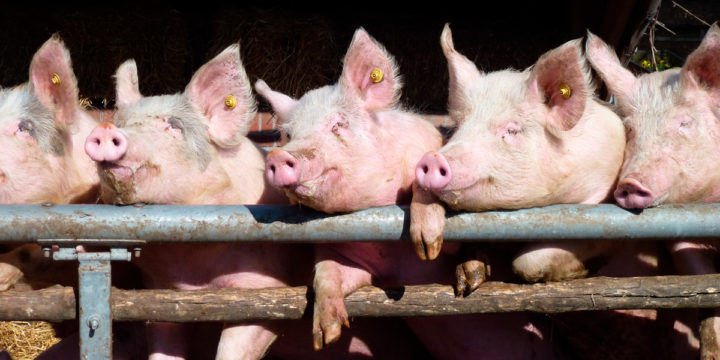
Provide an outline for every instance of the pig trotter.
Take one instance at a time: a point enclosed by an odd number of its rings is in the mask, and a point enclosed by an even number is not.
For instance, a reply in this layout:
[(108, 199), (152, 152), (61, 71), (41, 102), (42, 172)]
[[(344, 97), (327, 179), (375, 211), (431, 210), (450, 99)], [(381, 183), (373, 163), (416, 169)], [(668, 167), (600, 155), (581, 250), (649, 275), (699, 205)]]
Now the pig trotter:
[(23, 277), (22, 271), (15, 266), (5, 263), (0, 263), (0, 292), (9, 290), (11, 288), (17, 283), (17, 281)]
[(442, 248), (443, 237), (443, 233), (445, 222), (445, 209), (442, 204), (438, 202), (432, 194), (413, 185), (413, 199), (410, 208), (410, 235), (417, 254), (422, 260), (433, 260), (438, 256)]
[(320, 300), (316, 300), (314, 308), (313, 327), (313, 347), (317, 351), (338, 340), (341, 334), (341, 325), (349, 326), (348, 317), (343, 298), (328, 298)]
[(457, 280), (456, 287), (456, 296), (467, 296), (477, 289), (490, 275), (490, 268), (484, 260), (468, 260), (456, 266), (456, 276)]

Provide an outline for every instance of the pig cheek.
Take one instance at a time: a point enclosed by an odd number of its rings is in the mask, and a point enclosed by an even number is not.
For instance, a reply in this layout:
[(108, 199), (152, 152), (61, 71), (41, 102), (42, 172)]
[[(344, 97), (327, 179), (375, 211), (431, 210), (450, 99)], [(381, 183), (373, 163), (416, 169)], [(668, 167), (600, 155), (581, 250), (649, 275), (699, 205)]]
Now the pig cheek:
[(39, 148), (28, 143), (20, 143), (21, 147), (17, 147), (5, 154), (3, 164), (0, 168), (0, 203), (36, 203), (50, 201), (56, 201), (57, 192), (61, 189), (63, 176), (62, 171), (64, 163), (63, 159), (43, 153)]

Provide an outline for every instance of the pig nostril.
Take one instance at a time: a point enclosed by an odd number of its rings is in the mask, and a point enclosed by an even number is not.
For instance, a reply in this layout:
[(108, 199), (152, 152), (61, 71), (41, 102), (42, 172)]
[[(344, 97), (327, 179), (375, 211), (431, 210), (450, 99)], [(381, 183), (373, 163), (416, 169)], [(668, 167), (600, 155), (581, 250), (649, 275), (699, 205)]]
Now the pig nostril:
[(428, 173), (429, 170), (428, 165), (427, 167), (426, 165), (422, 167), (423, 174), (424, 173)]
[(120, 142), (117, 138), (113, 138), (112, 141), (113, 145), (118, 146), (119, 146)]
[(442, 177), (443, 175), (443, 177), (446, 176), (446, 170), (444, 168), (440, 168), (439, 171)]
[(101, 142), (99, 138), (96, 138), (95, 141), (96, 145), (100, 145)]
[(638, 190), (637, 192), (637, 196), (638, 195), (642, 197), (650, 197), (650, 193), (646, 192), (648, 191)]
[(629, 194), (627, 190), (623, 190), (621, 194), (622, 199), (623, 198), (628, 197)]
[(272, 165), (270, 167), (271, 172), (275, 172), (275, 167), (276, 166)]
[(294, 167), (294, 163), (290, 161), (286, 161), (286, 165), (291, 168), (293, 168)]

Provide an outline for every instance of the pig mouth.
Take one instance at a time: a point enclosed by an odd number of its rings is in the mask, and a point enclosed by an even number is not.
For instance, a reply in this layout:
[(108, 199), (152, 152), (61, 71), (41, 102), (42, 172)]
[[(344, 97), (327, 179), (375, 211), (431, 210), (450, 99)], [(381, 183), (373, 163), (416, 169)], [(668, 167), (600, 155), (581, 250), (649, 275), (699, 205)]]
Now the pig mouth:
[(313, 200), (316, 196), (318, 190), (322, 184), (324, 184), (329, 177), (337, 172), (337, 168), (332, 167), (326, 169), (319, 175), (313, 178), (305, 180), (293, 185), (285, 187), (286, 194), (290, 195), (298, 200)]
[(129, 184), (133, 184), (142, 179), (156, 175), (159, 171), (158, 166), (146, 162), (138, 164), (121, 164), (108, 162), (101, 165), (102, 172), (101, 173), (107, 183), (114, 184), (113, 188), (118, 188), (120, 184), (126, 184), (121, 188), (126, 188)]
[(486, 183), (491, 182), (491, 179), (480, 179), (468, 185), (452, 188), (451, 189), (447, 188), (442, 189), (433, 191), (434, 194), (441, 200), (449, 205), (453, 208), (456, 208), (463, 205), (463, 202), (465, 202), (464, 196), (471, 192), (475, 193), (477, 189), (484, 187)]

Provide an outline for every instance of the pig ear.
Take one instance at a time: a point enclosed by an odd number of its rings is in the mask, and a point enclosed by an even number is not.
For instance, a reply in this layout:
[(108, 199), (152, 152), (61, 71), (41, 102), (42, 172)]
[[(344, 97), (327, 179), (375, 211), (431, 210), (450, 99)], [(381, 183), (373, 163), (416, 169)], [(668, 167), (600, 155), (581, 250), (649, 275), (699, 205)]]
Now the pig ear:
[(528, 85), (528, 95), (532, 101), (543, 102), (550, 108), (549, 127), (561, 130), (567, 130), (572, 129), (582, 116), (588, 98), (592, 93), (589, 69), (581, 52), (581, 39), (576, 39), (568, 42), (542, 55), (532, 69)]
[(282, 93), (273, 90), (262, 80), (258, 80), (255, 84), (255, 89), (259, 95), (265, 98), (271, 105), (279, 121), (287, 121), (290, 111), (294, 108), (298, 101)]
[(343, 71), (340, 81), (341, 86), (349, 97), (357, 99), (367, 111), (390, 107), (398, 101), (400, 94), (401, 83), (393, 57), (362, 28), (355, 32), (353, 39), (345, 56)]
[(252, 93), (252, 89), (240, 59), (239, 45), (235, 44), (230, 46), (195, 72), (185, 90), (185, 94), (203, 113), (209, 121), (209, 134), (212, 141), (220, 147), (230, 147), (238, 144), (247, 133), (250, 121), (255, 110), (255, 103)]
[(720, 105), (720, 28), (715, 22), (705, 36), (698, 48), (689, 55), (681, 72), (681, 79), (683, 86), (693, 88), (701, 88), (708, 92), (716, 105)]
[(46, 107), (53, 110), (56, 122), (66, 124), (73, 124), (78, 106), (78, 91), (77, 82), (71, 66), (71, 61), (69, 52), (58, 35), (54, 34), (50, 39), (46, 41), (34, 55), (30, 67), (30, 83), (39, 101)]
[(473, 103), (470, 94), (470, 88), (481, 81), (482, 75), (475, 64), (466, 57), (459, 53), (455, 50), (452, 35), (449, 24), (445, 24), (440, 41), (442, 49), (448, 62), (449, 78), (449, 86), (448, 105), (451, 118), (460, 122), (464, 120)]
[(588, 36), (586, 44), (586, 55), (588, 60), (606, 84), (609, 90), (615, 97), (620, 107), (624, 112), (628, 113), (631, 96), (636, 83), (637, 79), (630, 71), (623, 67), (615, 53), (607, 44), (598, 37), (588, 31)]
[(140, 100), (142, 96), (139, 90), (137, 68), (135, 61), (132, 59), (126, 61), (118, 67), (115, 75), (116, 81), (116, 104), (121, 106), (130, 105)]

